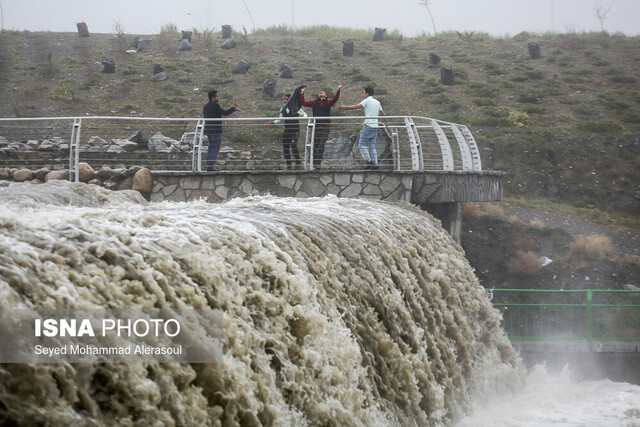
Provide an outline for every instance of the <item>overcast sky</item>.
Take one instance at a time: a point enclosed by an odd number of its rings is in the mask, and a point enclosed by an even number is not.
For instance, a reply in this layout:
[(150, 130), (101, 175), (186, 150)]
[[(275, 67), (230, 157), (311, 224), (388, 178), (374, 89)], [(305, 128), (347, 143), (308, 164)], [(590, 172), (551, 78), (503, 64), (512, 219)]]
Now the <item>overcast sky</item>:
[[(396, 29), (408, 37), (423, 33), (433, 34), (433, 27), (426, 8), (418, 4), (418, 0), (179, 0), (171, 2), (156, 0), (0, 0), (3, 29), (15, 30), (76, 32), (76, 22), (86, 22), (91, 33), (114, 33), (117, 22), (128, 34), (156, 34), (164, 24), (176, 24), (179, 29), (220, 29), (223, 24), (230, 24), (236, 31), (241, 31), (243, 26), (250, 32), (254, 28), (264, 28), (275, 25), (302, 27), (321, 24), (343, 27), (371, 29), (375, 27), (385, 28), (389, 31)], [(480, 31), (499, 36), (517, 34), (522, 31), (542, 33), (548, 31), (564, 32), (601, 31), (596, 9), (610, 10), (604, 22), (605, 29), (610, 32), (618, 31), (631, 35), (640, 34), (640, 0), (429, 0), (437, 31)]]

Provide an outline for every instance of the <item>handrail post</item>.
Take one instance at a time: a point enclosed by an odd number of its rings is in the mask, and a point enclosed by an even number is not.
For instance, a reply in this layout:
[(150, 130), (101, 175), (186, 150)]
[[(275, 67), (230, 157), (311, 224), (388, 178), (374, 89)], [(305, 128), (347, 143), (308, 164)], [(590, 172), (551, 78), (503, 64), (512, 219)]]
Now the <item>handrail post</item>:
[(82, 118), (74, 118), (74, 122), (72, 127), (72, 131), (70, 143), (69, 172), (69, 180), (75, 182), (79, 182), (79, 146), (82, 122)]
[(419, 170), (424, 170), (424, 163), (422, 147), (419, 135), (412, 118), (407, 115), (404, 119), (410, 143), (410, 147), (412, 158), (412, 170), (416, 171)]
[(310, 118), (308, 121), (306, 133), (305, 138), (305, 170), (314, 170), (313, 159), (313, 155), (315, 132), (316, 122), (316, 118)]
[(593, 332), (592, 321), (593, 315), (592, 308), (593, 310), (592, 301), (592, 292), (591, 290), (587, 290), (587, 337), (590, 341), (593, 337)]
[(202, 144), (205, 124), (205, 119), (199, 119), (197, 123), (193, 144), (192, 165), (192, 171), (197, 172), (202, 172), (201, 158)]

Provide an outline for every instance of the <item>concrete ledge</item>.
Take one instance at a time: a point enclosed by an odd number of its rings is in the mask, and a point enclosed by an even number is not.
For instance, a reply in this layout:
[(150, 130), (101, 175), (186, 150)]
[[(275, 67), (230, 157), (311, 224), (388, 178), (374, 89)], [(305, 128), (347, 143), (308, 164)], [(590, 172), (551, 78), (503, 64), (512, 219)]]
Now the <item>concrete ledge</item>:
[(512, 345), (522, 352), (531, 353), (602, 353), (640, 353), (640, 342), (614, 341), (512, 341)]
[(219, 202), (231, 198), (257, 194), (268, 194), (284, 197), (320, 197), (331, 194), (341, 197), (361, 197), (380, 200), (399, 201), (421, 205), (427, 203), (450, 203), (472, 201), (484, 202), (501, 200), (503, 172), (493, 171), (469, 172), (364, 170), (316, 170), (312, 171), (221, 171), (196, 173), (188, 171), (153, 171), (154, 185), (151, 200), (161, 200), (186, 201), (203, 197), (212, 202)]

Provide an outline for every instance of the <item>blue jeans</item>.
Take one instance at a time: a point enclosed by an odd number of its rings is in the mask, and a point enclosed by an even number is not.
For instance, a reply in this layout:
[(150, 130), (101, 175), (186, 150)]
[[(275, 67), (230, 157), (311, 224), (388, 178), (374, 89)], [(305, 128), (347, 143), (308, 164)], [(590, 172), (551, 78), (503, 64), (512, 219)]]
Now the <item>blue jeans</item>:
[(215, 134), (207, 134), (208, 140), (209, 140), (207, 162), (207, 168), (213, 168), (214, 164), (221, 147), (222, 135), (223, 134), (217, 133)]
[(378, 165), (377, 153), (375, 148), (375, 144), (377, 137), (378, 129), (364, 125), (362, 129), (360, 134), (360, 138), (359, 142), (361, 151), (363, 156), (367, 162), (372, 162), (376, 165)]

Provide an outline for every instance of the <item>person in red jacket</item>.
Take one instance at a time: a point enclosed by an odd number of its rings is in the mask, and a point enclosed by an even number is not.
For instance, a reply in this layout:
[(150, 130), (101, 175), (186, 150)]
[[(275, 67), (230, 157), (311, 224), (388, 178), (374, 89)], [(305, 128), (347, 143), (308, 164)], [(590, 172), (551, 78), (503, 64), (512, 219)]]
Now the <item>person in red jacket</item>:
[(316, 126), (314, 136), (313, 161), (314, 169), (319, 169), (324, 156), (325, 145), (329, 135), (330, 127), (330, 119), (329, 119), (331, 107), (338, 101), (341, 90), (345, 84), (340, 84), (334, 97), (329, 100), (325, 91), (320, 91), (316, 99), (311, 101), (305, 101), (304, 96), (305, 88), (300, 89), (300, 95), (301, 105), (308, 107), (312, 107), (313, 116), (318, 118), (316, 121)]

